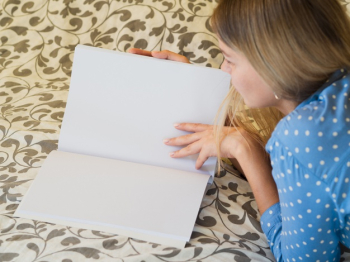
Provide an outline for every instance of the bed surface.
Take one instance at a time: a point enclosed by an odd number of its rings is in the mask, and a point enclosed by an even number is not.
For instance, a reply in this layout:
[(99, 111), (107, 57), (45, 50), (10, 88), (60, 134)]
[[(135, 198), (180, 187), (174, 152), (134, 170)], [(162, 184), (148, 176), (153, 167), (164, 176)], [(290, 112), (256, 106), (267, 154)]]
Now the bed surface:
[[(249, 185), (239, 173), (227, 164), (221, 174), (216, 174), (215, 180), (203, 200), (190, 241), (183, 250), (102, 232), (69, 227), (13, 217), (13, 214), (47, 156), (51, 151), (56, 149), (68, 94), (74, 49), (77, 44), (89, 45), (113, 50), (124, 51), (131, 47), (135, 47), (150, 50), (162, 50), (167, 49), (187, 56), (194, 64), (219, 68), (223, 58), (209, 24), (210, 15), (217, 4), (216, 0), (43, 0), (2, 0), (0, 8), (0, 210), (0, 261), (143, 261), (274, 261), (259, 223), (260, 218), (254, 198)], [(343, 4), (350, 10), (350, 0), (342, 0)]]

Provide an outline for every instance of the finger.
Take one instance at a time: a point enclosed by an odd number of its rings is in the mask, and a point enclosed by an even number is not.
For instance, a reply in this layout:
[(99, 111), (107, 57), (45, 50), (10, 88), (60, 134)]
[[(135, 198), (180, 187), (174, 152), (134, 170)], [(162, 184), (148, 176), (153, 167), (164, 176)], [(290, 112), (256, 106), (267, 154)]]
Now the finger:
[(203, 165), (208, 159), (211, 155), (210, 153), (209, 155), (208, 149), (207, 151), (204, 147), (200, 152), (196, 162), (195, 167), (196, 169), (200, 169)]
[(200, 133), (195, 133), (182, 136), (168, 139), (164, 139), (163, 141), (166, 145), (175, 146), (182, 146), (191, 144), (201, 139), (204, 135), (202, 132), (198, 132)]
[(202, 132), (208, 130), (212, 130), (213, 128), (213, 126), (211, 125), (196, 123), (177, 123), (173, 126), (177, 129), (190, 132)]
[(188, 59), (184, 56), (178, 54), (167, 50), (162, 50), (164, 51), (152, 51), (152, 56), (161, 59), (166, 59), (170, 60), (175, 61), (186, 63), (190, 63)]
[(130, 48), (127, 52), (129, 53), (141, 55), (146, 56), (152, 56), (152, 53), (149, 51), (136, 48)]
[(199, 153), (202, 147), (202, 143), (198, 142), (195, 142), (177, 151), (169, 153), (172, 158), (180, 158), (192, 155)]

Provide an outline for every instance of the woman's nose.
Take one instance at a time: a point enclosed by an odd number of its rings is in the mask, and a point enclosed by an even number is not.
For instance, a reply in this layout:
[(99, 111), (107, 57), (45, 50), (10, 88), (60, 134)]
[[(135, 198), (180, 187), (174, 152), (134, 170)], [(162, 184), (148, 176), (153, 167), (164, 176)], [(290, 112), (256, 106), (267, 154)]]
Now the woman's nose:
[(226, 60), (224, 60), (220, 67), (221, 70), (227, 73), (230, 73), (228, 68), (228, 64), (227, 64)]

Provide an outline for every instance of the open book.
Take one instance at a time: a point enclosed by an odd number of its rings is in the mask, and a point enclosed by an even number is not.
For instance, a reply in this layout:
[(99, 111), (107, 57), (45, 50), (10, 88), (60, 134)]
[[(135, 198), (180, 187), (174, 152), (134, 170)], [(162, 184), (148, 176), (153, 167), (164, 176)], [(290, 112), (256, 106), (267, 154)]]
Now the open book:
[(75, 51), (70, 89), (59, 140), (58, 150), (50, 153), (16, 211), (15, 216), (81, 228), (96, 230), (119, 234), (143, 240), (182, 248), (190, 238), (203, 195), (208, 182), (212, 180), (216, 159), (209, 159), (200, 171), (195, 169), (196, 156), (173, 160), (168, 154), (178, 148), (163, 145), (163, 139), (179, 136), (185, 133), (174, 128), (172, 124), (182, 122), (196, 122), (212, 124), (220, 104), (228, 91), (230, 76), (220, 70), (91, 47), (78, 45)]

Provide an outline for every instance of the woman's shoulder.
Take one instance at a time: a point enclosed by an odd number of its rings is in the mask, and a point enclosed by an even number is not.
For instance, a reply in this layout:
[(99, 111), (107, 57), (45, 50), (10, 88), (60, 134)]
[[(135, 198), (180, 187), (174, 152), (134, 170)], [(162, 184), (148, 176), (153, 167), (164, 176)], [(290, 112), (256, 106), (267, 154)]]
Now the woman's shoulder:
[(321, 172), (321, 170), (336, 168), (338, 164), (349, 161), (350, 149), (350, 74), (346, 73), (336, 80), (331, 82), (299, 106), (292, 112), (281, 120), (272, 135), (267, 145), (266, 149), (271, 153), (276, 153), (276, 145), (282, 148), (290, 155), (292, 154), (300, 162), (317, 173)]
[(284, 117), (276, 127), (272, 137), (286, 138), (286, 142), (289, 142), (291, 138), (299, 140), (303, 140), (303, 135), (309, 139), (314, 138), (317, 140), (322, 138), (322, 140), (335, 138), (340, 139), (337, 135), (343, 135), (350, 138), (350, 72), (345, 71), (334, 80), (327, 83), (317, 92), (308, 99), (300, 104), (297, 108), (288, 115)]

